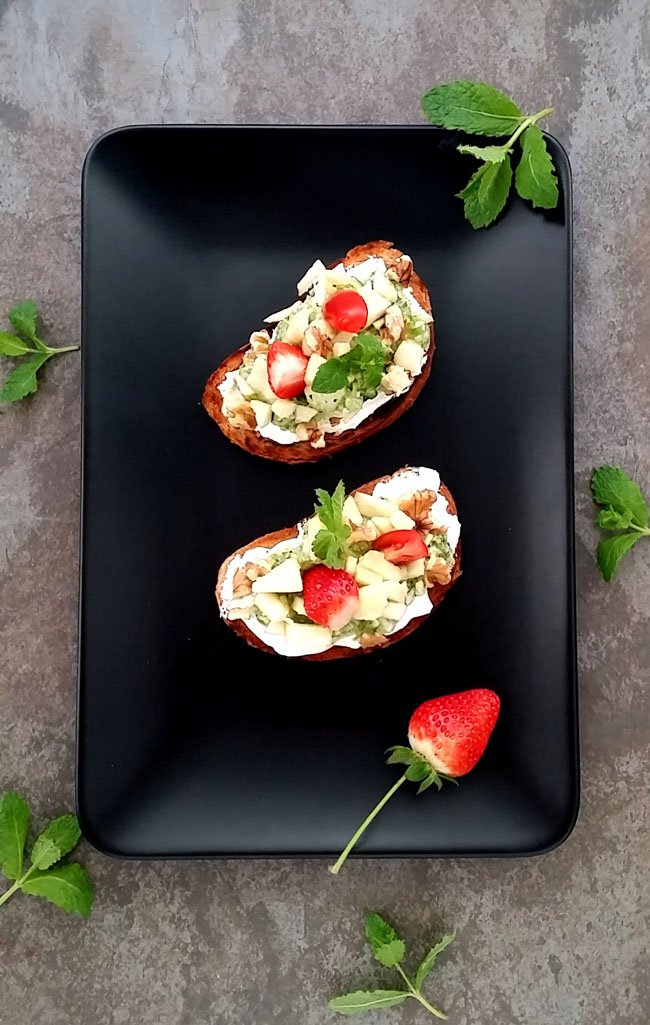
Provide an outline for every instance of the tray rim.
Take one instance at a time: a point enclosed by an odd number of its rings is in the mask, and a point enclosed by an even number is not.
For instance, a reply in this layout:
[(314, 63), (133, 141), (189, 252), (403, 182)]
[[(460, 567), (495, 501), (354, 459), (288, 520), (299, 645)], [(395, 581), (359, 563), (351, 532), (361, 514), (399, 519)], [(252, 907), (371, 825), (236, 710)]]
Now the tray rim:
[[(191, 131), (239, 130), (298, 130), (335, 131), (428, 130), (441, 136), (456, 134), (425, 122), (399, 123), (257, 123), (209, 122), (131, 123), (112, 127), (94, 138), (85, 154), (80, 174), (81, 354), (80, 393), (80, 466), (77, 615), (75, 731), (75, 810), (85, 839), (99, 852), (114, 859), (129, 861), (207, 861), (328, 860), (336, 856), (330, 852), (285, 852), (279, 851), (208, 853), (132, 853), (113, 849), (95, 836), (81, 801), (81, 717), (82, 695), (81, 654), (83, 617), (83, 572), (86, 446), (85, 440), (86, 372), (85, 340), (87, 332), (88, 310), (86, 260), (87, 182), (91, 162), (101, 144), (112, 137), (140, 132)], [(581, 805), (580, 716), (577, 617), (577, 589), (575, 520), (575, 400), (573, 174), (569, 155), (563, 143), (553, 134), (543, 129), (543, 135), (556, 147), (562, 166), (557, 172), (563, 188), (567, 250), (567, 382), (566, 468), (571, 486), (567, 496), (567, 590), (570, 645), (568, 664), (571, 693), (572, 722), (568, 731), (572, 743), (573, 801), (567, 823), (560, 834), (539, 847), (523, 851), (453, 851), (437, 852), (353, 851), (349, 857), (358, 860), (406, 860), (513, 859), (537, 857), (555, 851), (571, 837), (579, 818)], [(491, 228), (498, 230), (499, 220)]]

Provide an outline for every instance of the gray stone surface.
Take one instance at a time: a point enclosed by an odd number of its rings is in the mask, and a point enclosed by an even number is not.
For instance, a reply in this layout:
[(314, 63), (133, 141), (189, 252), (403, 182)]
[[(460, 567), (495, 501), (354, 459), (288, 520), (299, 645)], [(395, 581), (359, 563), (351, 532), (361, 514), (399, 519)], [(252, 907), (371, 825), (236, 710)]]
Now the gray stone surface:
[[(534, 110), (550, 101), (559, 108), (551, 126), (570, 152), (575, 175), (576, 464), (583, 783), (582, 811), (575, 833), (561, 849), (539, 860), (354, 863), (336, 881), (316, 862), (119, 864), (82, 847), (98, 893), (96, 910), (86, 923), (32, 899), (14, 899), (0, 911), (0, 1022), (6, 1025), (318, 1025), (332, 1020), (325, 999), (340, 987), (380, 980), (361, 941), (361, 909), (371, 906), (388, 912), (414, 942), (453, 923), (460, 939), (437, 973), (436, 996), (458, 1025), (643, 1025), (650, 1017), (650, 988), (647, 955), (650, 872), (647, 775), (650, 729), (650, 544), (637, 545), (616, 582), (606, 587), (597, 574), (588, 475), (594, 462), (615, 461), (630, 469), (650, 493), (650, 317), (647, 286), (650, 263), (650, 173), (649, 168), (650, 30), (646, 0), (484, 0), (480, 5), (447, 0), (328, 0), (294, 5), (275, 0), (0, 0), (0, 310), (26, 295), (38, 297), (56, 343), (79, 338), (79, 174), (85, 151), (99, 132), (128, 122), (385, 122), (418, 120), (418, 97), (431, 83), (463, 75), (500, 83)], [(0, 650), (0, 789), (17, 786), (29, 795), (40, 819), (73, 804), (79, 432), (79, 360), (75, 354), (56, 361), (35, 399), (0, 410), (0, 603), (4, 636)], [(375, 1024), (423, 1020), (415, 1006), (374, 1015)]]

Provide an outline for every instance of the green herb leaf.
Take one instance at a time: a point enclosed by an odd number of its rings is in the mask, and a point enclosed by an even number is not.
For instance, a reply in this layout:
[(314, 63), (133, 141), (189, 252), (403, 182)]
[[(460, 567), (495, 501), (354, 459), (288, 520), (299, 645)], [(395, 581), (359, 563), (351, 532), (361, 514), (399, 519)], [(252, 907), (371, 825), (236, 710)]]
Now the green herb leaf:
[(423, 111), (428, 120), (435, 125), (452, 130), (459, 130), (474, 134), (493, 136), (505, 135), (514, 131), (524, 118), (518, 107), (504, 93), (485, 83), (460, 80), (434, 87), (423, 96), (421, 103)]
[(341, 357), (335, 357), (328, 360), (320, 366), (315, 376), (311, 387), (314, 392), (323, 393), (330, 393), (335, 392), (345, 387), (348, 377), (348, 363)]
[(405, 955), (405, 944), (391, 925), (375, 912), (371, 912), (366, 915), (365, 926), (365, 933), (376, 959), (386, 967), (393, 967), (401, 962)]
[(343, 521), (343, 506), (345, 499), (345, 486), (340, 480), (331, 496), (325, 491), (321, 489), (316, 489), (316, 494), (319, 501), (315, 506), (315, 512), (325, 528), (317, 533), (312, 544), (312, 550), (315, 556), (331, 568), (340, 568), (344, 566), (347, 555), (347, 540), (351, 532), (350, 526)]
[(533, 123), (524, 132), (522, 138), (522, 154), (515, 173), (515, 187), (521, 197), (532, 202), (533, 207), (552, 209), (558, 205), (559, 194), (554, 166), (546, 146), (542, 131)]
[(406, 773), (407, 780), (418, 782), (427, 779), (431, 773), (431, 767), (425, 760), (420, 760), (408, 766)]
[(598, 564), (604, 578), (608, 582), (612, 579), (622, 558), (631, 547), (644, 535), (636, 533), (619, 534), (613, 535), (599, 543), (598, 550)]
[(31, 862), (39, 869), (44, 870), (54, 864), (73, 849), (79, 841), (81, 833), (76, 816), (72, 815), (63, 815), (51, 822), (37, 839), (31, 853)]
[(636, 524), (641, 527), (647, 527), (649, 518), (648, 507), (639, 487), (626, 473), (619, 468), (612, 466), (602, 466), (595, 470), (592, 476), (591, 485), (595, 501), (600, 505), (609, 507), (622, 514), (629, 513)]
[(480, 160), (492, 163), (501, 163), (509, 152), (508, 145), (500, 146), (489, 145), (483, 147), (464, 144), (457, 147), (459, 153), (471, 155)]
[(9, 310), (7, 316), (14, 329), (26, 337), (35, 342), (37, 339), (36, 334), (38, 314), (36, 303), (32, 300), (25, 300)]
[(630, 511), (621, 512), (610, 507), (600, 509), (596, 516), (596, 524), (603, 529), (610, 530), (624, 530), (630, 527), (633, 521), (633, 517)]
[(415, 988), (420, 991), (423, 983), (433, 967), (439, 955), (454, 941), (456, 934), (453, 932), (445, 936), (427, 952), (417, 969), (415, 980)]
[(6, 379), (3, 387), (0, 391), (0, 401), (11, 402), (17, 401), (36, 391), (38, 384), (36, 374), (49, 357), (50, 353), (42, 353), (31, 358), (21, 364), (12, 371)]
[(8, 332), (0, 331), (0, 355), (11, 356), (20, 356), (30, 351), (30, 347), (20, 338)]
[(46, 871), (38, 871), (29, 876), (21, 886), (24, 892), (47, 899), (65, 911), (73, 912), (85, 917), (90, 914), (94, 896), (92, 884), (85, 870), (76, 862), (50, 868)]
[(502, 210), (507, 200), (512, 178), (512, 169), (510, 159), (507, 155), (502, 163), (484, 163), (473, 175), (467, 185), (458, 195), (464, 202), (465, 215), (475, 229), (487, 226), (493, 222)]
[(375, 990), (373, 991), (357, 991), (331, 999), (328, 1005), (332, 1010), (344, 1015), (352, 1015), (373, 1009), (390, 1007), (401, 1003), (411, 995), (407, 992), (396, 990)]
[(9, 792), (4, 795), (0, 805), (0, 863), (3, 873), (7, 878), (15, 880), (19, 878), (22, 872), (23, 854), (29, 823), (29, 808), (26, 801), (18, 794), (13, 792)]

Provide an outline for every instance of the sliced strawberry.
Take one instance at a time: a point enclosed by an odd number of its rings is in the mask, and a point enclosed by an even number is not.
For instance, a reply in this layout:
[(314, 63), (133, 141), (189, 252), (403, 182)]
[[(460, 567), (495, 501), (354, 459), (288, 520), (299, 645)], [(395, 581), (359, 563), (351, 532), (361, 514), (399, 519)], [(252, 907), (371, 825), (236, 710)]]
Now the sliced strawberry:
[(427, 546), (421, 534), (413, 529), (401, 529), (399, 530), (389, 531), (376, 538), (372, 545), (373, 549), (380, 551), (388, 561), (395, 565), (408, 563), (428, 556)]
[(289, 399), (296, 397), (302, 393), (305, 387), (305, 373), (308, 362), (308, 357), (304, 355), (299, 347), (282, 341), (274, 341), (269, 348), (268, 357), (268, 378), (271, 389), (279, 398)]
[(476, 764), (484, 752), (489, 738), (498, 718), (500, 703), (498, 696), (490, 689), (473, 689), (426, 701), (413, 713), (409, 725), (408, 738), (412, 749), (422, 755), (437, 772), (453, 777), (461, 776), (469, 772)]
[(330, 568), (323, 565), (311, 567), (303, 576), (303, 597), (306, 614), (315, 622), (332, 630), (339, 630), (351, 620), (359, 605), (359, 593), (357, 583), (351, 575), (343, 570)]
[(358, 291), (345, 289), (336, 292), (327, 299), (323, 307), (323, 317), (335, 330), (356, 333), (360, 332), (366, 325), (368, 317), (368, 308), (364, 298)]

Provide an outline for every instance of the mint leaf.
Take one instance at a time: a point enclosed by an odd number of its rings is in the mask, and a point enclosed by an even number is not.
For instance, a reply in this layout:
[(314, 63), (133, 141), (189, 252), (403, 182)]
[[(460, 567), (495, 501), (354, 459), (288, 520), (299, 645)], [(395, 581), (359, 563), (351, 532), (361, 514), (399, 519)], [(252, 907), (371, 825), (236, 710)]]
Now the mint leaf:
[(558, 205), (559, 194), (553, 162), (548, 152), (542, 132), (537, 125), (533, 123), (524, 132), (522, 138), (522, 154), (515, 173), (515, 187), (521, 197), (532, 202), (534, 208), (552, 209)]
[(386, 967), (393, 967), (403, 960), (405, 953), (405, 945), (393, 927), (376, 912), (371, 912), (366, 915), (365, 926), (365, 934), (371, 946), (375, 958)]
[(624, 530), (630, 527), (633, 521), (631, 511), (621, 512), (610, 507), (602, 508), (597, 514), (595, 522), (600, 528), (608, 530)]
[(639, 533), (616, 534), (600, 542), (598, 548), (598, 564), (604, 578), (608, 582), (612, 579), (622, 558), (626, 553), (643, 535)]
[(31, 853), (31, 862), (39, 869), (46, 869), (58, 861), (75, 847), (80, 838), (81, 833), (76, 816), (72, 815), (63, 815), (52, 821), (37, 839)]
[(647, 527), (649, 518), (648, 507), (639, 486), (623, 471), (619, 468), (611, 466), (601, 466), (594, 471), (591, 481), (591, 486), (594, 498), (599, 505), (608, 506), (622, 514), (629, 513), (636, 524), (641, 527)]
[(36, 341), (36, 333), (38, 314), (36, 303), (32, 300), (25, 300), (9, 310), (7, 316), (14, 329), (32, 341)]
[(504, 93), (485, 83), (460, 80), (434, 87), (423, 96), (421, 102), (423, 111), (428, 120), (435, 125), (452, 130), (459, 130), (474, 134), (493, 136), (505, 135), (513, 132), (524, 119), (520, 110)]
[(3, 387), (0, 391), (0, 401), (11, 402), (17, 401), (36, 391), (38, 385), (36, 374), (49, 357), (50, 353), (44, 353), (32, 357), (15, 368), (6, 379)]
[(36, 871), (26, 879), (22, 886), (23, 891), (29, 894), (42, 897), (68, 912), (73, 912), (85, 917), (90, 914), (94, 897), (93, 887), (85, 870), (78, 863), (70, 863), (41, 871)]
[(0, 331), (0, 355), (11, 356), (20, 356), (30, 351), (30, 347), (21, 339), (11, 333)]
[(345, 499), (345, 486), (340, 480), (331, 496), (325, 491), (321, 489), (316, 489), (316, 494), (319, 501), (315, 506), (315, 513), (326, 528), (318, 532), (312, 543), (312, 551), (316, 557), (332, 568), (340, 568), (344, 566), (347, 553), (347, 540), (351, 532), (350, 526), (343, 521), (343, 506)]
[(508, 153), (508, 146), (498, 146), (490, 145), (482, 147), (473, 145), (464, 144), (457, 147), (459, 153), (471, 155), (480, 160), (493, 163), (499, 163), (503, 161)]
[(341, 357), (335, 357), (328, 360), (320, 366), (312, 382), (312, 391), (320, 393), (332, 393), (344, 388), (347, 382), (348, 374), (348, 366), (346, 361)]
[(510, 159), (507, 155), (502, 163), (484, 163), (473, 175), (465, 188), (456, 195), (464, 200), (465, 215), (475, 229), (488, 226), (494, 221), (505, 205), (510, 188), (512, 171)]
[(417, 969), (415, 980), (415, 987), (419, 992), (423, 983), (433, 967), (439, 955), (454, 941), (456, 934), (453, 932), (445, 936), (427, 952)]
[(352, 1015), (373, 1009), (390, 1007), (401, 1003), (411, 995), (407, 992), (396, 990), (375, 990), (373, 991), (357, 991), (331, 999), (328, 1005), (331, 1010), (343, 1015)]
[(0, 805), (0, 863), (3, 873), (7, 878), (15, 880), (19, 878), (22, 872), (23, 854), (29, 823), (29, 808), (26, 801), (18, 793), (9, 792), (4, 795)]

